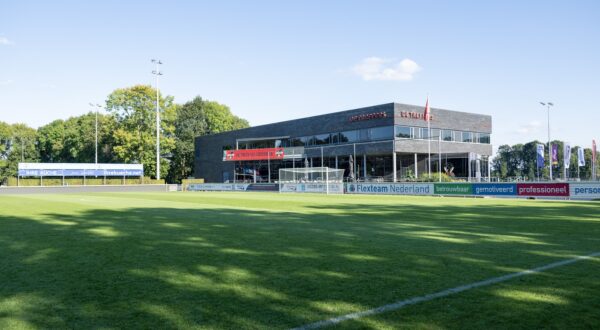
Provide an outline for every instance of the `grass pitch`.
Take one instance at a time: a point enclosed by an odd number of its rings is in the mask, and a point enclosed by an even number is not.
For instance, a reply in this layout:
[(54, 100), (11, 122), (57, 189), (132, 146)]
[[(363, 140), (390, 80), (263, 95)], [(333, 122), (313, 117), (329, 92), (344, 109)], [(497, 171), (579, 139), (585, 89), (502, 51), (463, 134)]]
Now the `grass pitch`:
[[(0, 196), (0, 328), (228, 328), (288, 328), (399, 301), (589, 253), (600, 251), (600, 205), (596, 202), (552, 202), (520, 200), (377, 196), (339, 196), (255, 193), (116, 193), (108, 194)], [(600, 324), (600, 257), (540, 273), (411, 306), (399, 310), (339, 324), (336, 328), (480, 328), (597, 328)]]

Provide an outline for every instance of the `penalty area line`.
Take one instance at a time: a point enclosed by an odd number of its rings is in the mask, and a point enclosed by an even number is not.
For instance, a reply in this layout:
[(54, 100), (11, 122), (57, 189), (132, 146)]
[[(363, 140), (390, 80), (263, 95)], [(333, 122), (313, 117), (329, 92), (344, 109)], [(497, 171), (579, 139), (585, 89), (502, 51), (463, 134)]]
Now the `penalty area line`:
[(473, 289), (487, 286), (527, 275), (539, 273), (544, 271), (600, 256), (600, 251), (597, 252), (560, 261), (527, 270), (522, 271), (488, 279), (444, 290), (434, 293), (411, 298), (363, 311), (348, 314), (304, 325), (291, 329), (294, 330), (303, 330), (316, 329), (337, 324), (347, 320), (358, 319), (365, 317), (379, 314), (400, 309), (407, 306), (429, 301), (459, 293)]

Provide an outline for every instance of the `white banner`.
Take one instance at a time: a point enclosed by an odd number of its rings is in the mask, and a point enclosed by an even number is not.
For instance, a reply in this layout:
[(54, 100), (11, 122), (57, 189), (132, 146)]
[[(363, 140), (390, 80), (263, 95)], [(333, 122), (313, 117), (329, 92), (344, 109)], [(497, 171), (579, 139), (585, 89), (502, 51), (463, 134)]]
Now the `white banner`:
[[(287, 192), (310, 193), (327, 193), (327, 187), (325, 183), (285, 183), (280, 185), (280, 192)], [(343, 187), (343, 183), (329, 183), (329, 193), (333, 193), (340, 194), (344, 192)]]
[(216, 183), (203, 183), (201, 184), (189, 184), (186, 190), (191, 191), (244, 191), (248, 189), (249, 184), (228, 184), (222, 183), (224, 184)]
[(406, 195), (432, 195), (434, 192), (434, 185), (431, 183), (349, 183), (347, 186), (347, 193), (354, 194), (373, 194)]
[(570, 198), (575, 199), (589, 199), (587, 200), (596, 199), (600, 199), (600, 183), (570, 183)]
[(564, 146), (564, 152), (563, 154), (564, 166), (567, 170), (568, 169), (570, 165), (571, 153), (571, 148), (569, 143), (565, 141)]
[(578, 166), (580, 167), (585, 166), (585, 162), (584, 149), (582, 147), (578, 147)]

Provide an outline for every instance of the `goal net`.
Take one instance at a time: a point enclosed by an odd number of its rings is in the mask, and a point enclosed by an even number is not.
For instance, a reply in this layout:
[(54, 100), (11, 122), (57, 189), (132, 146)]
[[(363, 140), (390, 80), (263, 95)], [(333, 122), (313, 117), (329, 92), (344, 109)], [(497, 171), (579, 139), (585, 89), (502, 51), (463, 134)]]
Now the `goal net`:
[(310, 168), (286, 168), (279, 169), (279, 192), (310, 193), (343, 193), (343, 181), (344, 169), (335, 169), (327, 167), (314, 167)]

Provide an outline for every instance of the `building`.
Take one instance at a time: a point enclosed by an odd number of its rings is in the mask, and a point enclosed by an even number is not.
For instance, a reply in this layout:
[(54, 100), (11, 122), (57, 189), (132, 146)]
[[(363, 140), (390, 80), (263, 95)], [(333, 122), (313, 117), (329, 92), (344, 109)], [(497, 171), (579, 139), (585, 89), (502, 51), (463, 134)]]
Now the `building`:
[[(394, 103), (380, 105), (275, 123), (195, 138), (195, 158), (194, 173), (196, 178), (204, 178), (206, 182), (277, 182), (279, 168), (308, 167), (324, 166), (345, 169), (345, 177), (361, 181), (404, 181), (429, 175), (428, 165), (433, 173), (441, 172), (471, 181), (489, 178), (489, 158), (492, 153), (491, 137), (492, 127), (492, 116), (431, 108), (430, 135), (424, 117), (424, 107)], [(428, 161), (429, 147), (431, 156)]]

